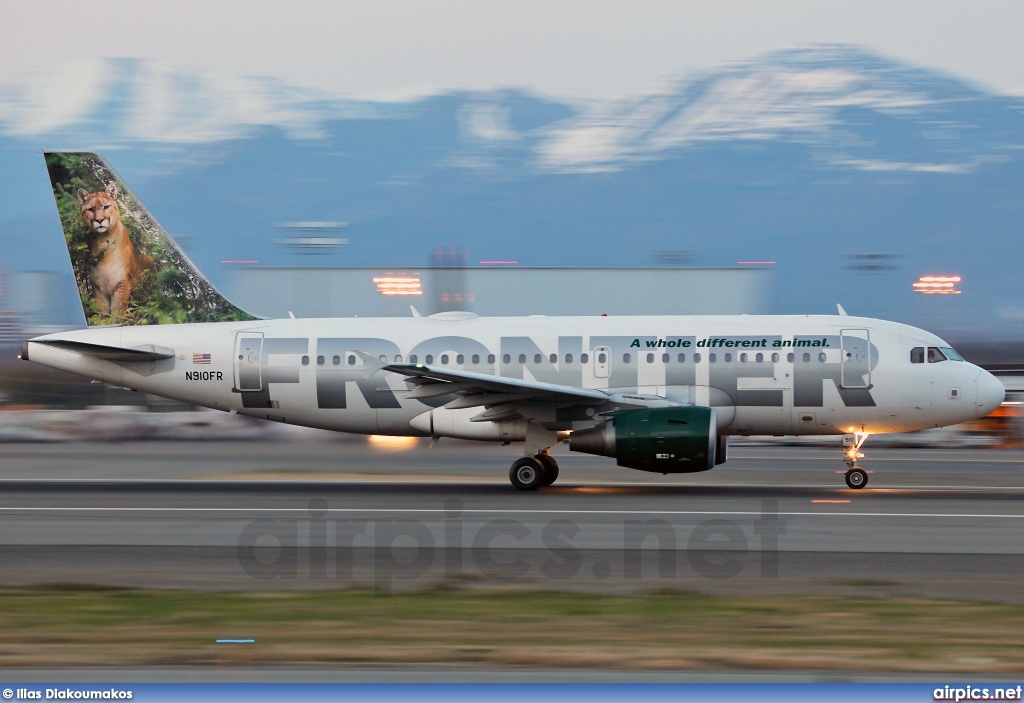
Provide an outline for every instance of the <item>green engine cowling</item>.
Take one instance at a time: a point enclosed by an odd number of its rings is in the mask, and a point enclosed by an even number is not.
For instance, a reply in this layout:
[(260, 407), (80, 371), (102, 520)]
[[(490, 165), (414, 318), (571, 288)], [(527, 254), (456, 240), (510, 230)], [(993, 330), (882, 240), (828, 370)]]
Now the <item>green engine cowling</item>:
[(592, 429), (573, 432), (570, 438), (570, 450), (580, 452), (615, 457), (619, 466), (660, 473), (687, 473), (705, 471), (724, 461), (724, 456), (717, 461), (717, 450), (720, 444), (717, 428), (717, 414), (714, 408), (695, 406), (642, 409), (621, 413), (603, 425)]

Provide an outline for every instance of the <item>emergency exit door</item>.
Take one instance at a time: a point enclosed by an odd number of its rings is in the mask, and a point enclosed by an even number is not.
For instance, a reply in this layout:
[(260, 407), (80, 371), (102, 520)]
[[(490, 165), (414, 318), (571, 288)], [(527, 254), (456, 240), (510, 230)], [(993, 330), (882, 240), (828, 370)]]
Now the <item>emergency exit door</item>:
[(593, 366), (595, 378), (608, 378), (610, 374), (611, 358), (611, 349), (606, 346), (599, 346), (594, 349), (592, 353), (593, 357)]

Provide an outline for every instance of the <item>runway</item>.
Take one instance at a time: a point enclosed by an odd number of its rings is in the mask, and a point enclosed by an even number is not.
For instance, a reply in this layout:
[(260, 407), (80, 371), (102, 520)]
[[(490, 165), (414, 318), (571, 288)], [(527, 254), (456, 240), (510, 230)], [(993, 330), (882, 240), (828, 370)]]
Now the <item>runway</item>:
[(365, 587), (387, 590), (428, 587), (440, 583), (529, 585), (544, 588), (621, 591), (669, 588), (713, 592), (810, 592), (947, 596), (1024, 601), (1024, 495), (1023, 452), (988, 450), (868, 450), (869, 487), (859, 492), (845, 488), (839, 450), (758, 446), (731, 448), (729, 462), (708, 473), (665, 477), (620, 469), (607, 459), (556, 451), (562, 474), (554, 487), (533, 493), (515, 492), (505, 478), (517, 449), (453, 442), (427, 450), (425, 443), (372, 445), (363, 440), (272, 443), (176, 443), (4, 445), (0, 465), (0, 554), (4, 584), (76, 582), (123, 586), (254, 589)]

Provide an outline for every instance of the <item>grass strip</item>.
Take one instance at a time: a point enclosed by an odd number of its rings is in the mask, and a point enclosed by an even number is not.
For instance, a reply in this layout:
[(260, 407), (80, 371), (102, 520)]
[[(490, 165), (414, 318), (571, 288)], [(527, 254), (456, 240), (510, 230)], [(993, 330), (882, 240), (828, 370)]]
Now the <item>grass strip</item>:
[[(385, 594), (363, 591), (260, 592), (208, 592), (161, 590), (127, 590), (55, 586), (0, 589), (0, 666), (342, 664), (466, 664), (643, 669), (753, 669), (1007, 673), (1024, 671), (1024, 606), (947, 600), (859, 598), (840, 596), (740, 596), (667, 593), (626, 596), (519, 590), (449, 591)], [(214, 640), (252, 638), (255, 644), (217, 645)]]

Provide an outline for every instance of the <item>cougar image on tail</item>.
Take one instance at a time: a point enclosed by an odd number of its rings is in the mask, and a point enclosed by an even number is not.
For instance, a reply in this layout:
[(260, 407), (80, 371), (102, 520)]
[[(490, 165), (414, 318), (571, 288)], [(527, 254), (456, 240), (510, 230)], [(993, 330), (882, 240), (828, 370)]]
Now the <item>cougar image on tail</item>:
[(260, 319), (228, 302), (195, 266), (184, 252), (105, 160), (94, 152), (44, 151), (45, 162), (87, 326), (122, 326), (224, 321), (248, 321)]
[(77, 194), (81, 205), (81, 214), (87, 233), (87, 239), (94, 262), (89, 275), (94, 285), (95, 297), (105, 315), (119, 317), (125, 315), (132, 291), (145, 269), (153, 262), (134, 245), (122, 220), (120, 210), (116, 200), (117, 190), (115, 183), (110, 183), (105, 190), (90, 193), (83, 188), (79, 189)]

